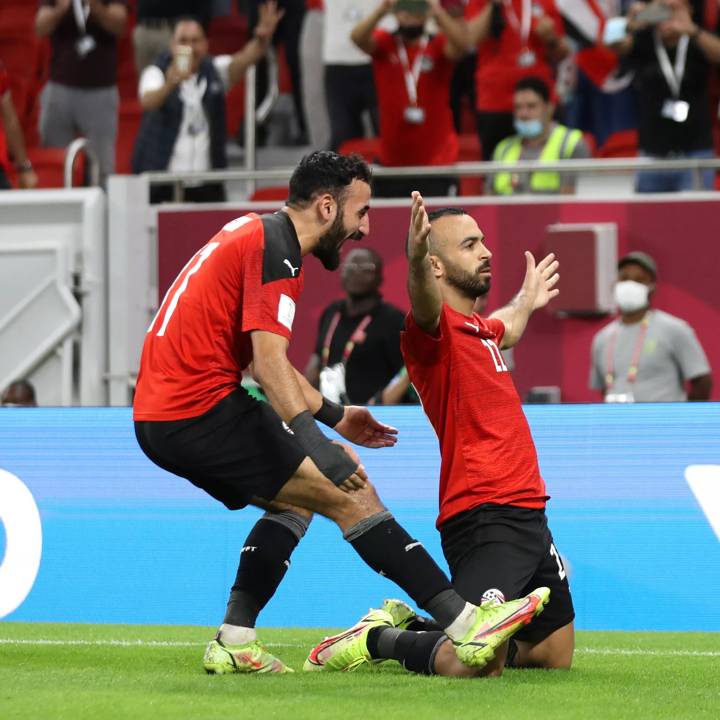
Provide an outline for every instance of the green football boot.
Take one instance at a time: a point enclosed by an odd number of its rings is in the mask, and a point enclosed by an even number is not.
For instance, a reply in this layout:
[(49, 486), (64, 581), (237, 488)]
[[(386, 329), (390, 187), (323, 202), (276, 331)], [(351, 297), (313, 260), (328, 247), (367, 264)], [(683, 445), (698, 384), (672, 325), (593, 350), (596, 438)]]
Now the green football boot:
[(204, 668), (208, 674), (255, 673), (259, 674), (268, 673), (290, 673), (294, 671), (260, 644), (257, 640), (243, 645), (229, 645), (220, 640), (218, 636), (208, 644), (203, 659)]
[(394, 627), (404, 630), (415, 620), (419, 617), (417, 612), (409, 605), (404, 601), (397, 599), (385, 599), (381, 609), (391, 615)]
[(350, 628), (336, 635), (327, 637), (312, 650), (304, 664), (304, 671), (339, 671), (343, 672), (352, 671), (364, 664), (369, 664), (372, 660), (367, 649), (367, 639), (369, 632), (372, 628), (382, 626), (393, 627), (392, 616), (383, 610), (371, 609), (360, 621)]
[(469, 631), (461, 638), (453, 640), (457, 656), (464, 664), (474, 667), (483, 667), (494, 657), (496, 649), (523, 627), (531, 622), (533, 618), (541, 613), (550, 596), (549, 588), (541, 586), (525, 597), (500, 604), (487, 603), (475, 609), (475, 621)]

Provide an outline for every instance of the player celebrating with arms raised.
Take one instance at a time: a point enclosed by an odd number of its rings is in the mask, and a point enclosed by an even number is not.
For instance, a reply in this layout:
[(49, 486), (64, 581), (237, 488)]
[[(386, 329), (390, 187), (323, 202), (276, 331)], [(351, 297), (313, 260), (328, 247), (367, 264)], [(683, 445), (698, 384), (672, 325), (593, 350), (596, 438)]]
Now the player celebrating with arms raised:
[[(566, 575), (548, 527), (544, 509), (547, 497), (530, 431), (516, 390), (500, 350), (517, 344), (532, 313), (557, 295), (558, 263), (551, 254), (536, 265), (531, 253), (525, 252), (527, 267), (522, 288), (512, 302), (485, 319), (472, 311), (476, 300), (490, 289), (492, 255), (484, 244), (484, 236), (473, 217), (457, 207), (427, 213), (420, 193), (414, 193), (407, 249), (409, 264), (408, 288), (412, 307), (400, 342), (409, 376), (421, 399), (423, 407), (438, 436), (442, 458), (440, 484), (440, 512), (437, 523), (455, 588), (464, 599), (479, 605), (483, 600), (521, 597), (537, 584), (551, 588), (551, 600), (542, 616), (514, 636), (510, 664), (523, 667), (570, 668), (574, 646), (574, 612)], [(397, 659), (406, 669), (428, 674), (455, 675), (500, 674), (507, 655), (503, 647), (484, 669), (471, 668), (459, 662), (446, 636), (437, 625), (419, 617), (401, 601), (386, 601), (384, 608), (369, 615), (391, 613), (395, 627), (377, 626), (370, 629), (365, 640), (365, 660)]]
[[(303, 286), (302, 256), (312, 253), (331, 271), (339, 266), (341, 246), (348, 240), (361, 240), (369, 233), (370, 170), (361, 158), (320, 151), (303, 158), (290, 179), (288, 205), (280, 212), (266, 216), (248, 215), (228, 223), (188, 263), (172, 285), (148, 331), (143, 350), (134, 403), (135, 434), (142, 449), (160, 467), (186, 478), (233, 510), (252, 503), (268, 511), (251, 532), (245, 544), (224, 621), (215, 640), (209, 643), (204, 659), (205, 670), (212, 673), (285, 672), (289, 669), (256, 641), (255, 619), (281, 583), (291, 554), (305, 532), (314, 511), (333, 519), (365, 563), (397, 583), (446, 630), (456, 643), (458, 656), (470, 665), (484, 666), (496, 647), (540, 612), (547, 598), (547, 588), (498, 608), (477, 608), (460, 597), (420, 543), (414, 541), (382, 505), (356, 455), (329, 441), (315, 423), (320, 420), (350, 441), (370, 447), (394, 445), (394, 429), (377, 422), (364, 407), (343, 407), (325, 400), (288, 361), (287, 354), (296, 304)], [(240, 385), (243, 370), (251, 365), (270, 403), (256, 401)]]

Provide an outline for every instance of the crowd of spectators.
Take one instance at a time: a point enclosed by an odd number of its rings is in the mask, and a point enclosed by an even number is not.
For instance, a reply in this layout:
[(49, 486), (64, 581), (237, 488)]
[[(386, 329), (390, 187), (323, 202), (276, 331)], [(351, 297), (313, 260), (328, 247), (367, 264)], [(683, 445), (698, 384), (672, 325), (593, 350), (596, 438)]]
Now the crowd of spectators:
[[(227, 118), (223, 97), (251, 64), (257, 64), (258, 103), (266, 96), (268, 48), (274, 46), (288, 76), (294, 117), (293, 143), (339, 150), (357, 138), (375, 136), (377, 141), (364, 146), (367, 157), (387, 166), (450, 165), (459, 160), (556, 160), (587, 157), (610, 146), (616, 131), (634, 130), (632, 152), (651, 158), (713, 158), (718, 94), (712, 67), (720, 62), (718, 0), (655, 0), (651, 3), (603, 0), (381, 0), (376, 6), (360, 0), (279, 0), (266, 3), (255, 0), (39, 0), (34, 24), (37, 36), (50, 38), (49, 73), (40, 97), (39, 136), (44, 147), (65, 147), (77, 134), (87, 138), (99, 161), (101, 181), (114, 171), (118, 120), (118, 41), (131, 33), (138, 84), (137, 97), (145, 112), (133, 159), (133, 170), (224, 168)], [(485, 184), (487, 193), (572, 191), (573, 178), (539, 172), (528, 179), (500, 173)], [(10, 99), (3, 101), (0, 165), (7, 166), (8, 154), (19, 168), (18, 186), (31, 188), (36, 182), (13, 121)], [(213, 11), (244, 13), (247, 34), (237, 37), (236, 50), (212, 56), (207, 47)], [(696, 179), (692, 172), (639, 172), (635, 188), (641, 193), (690, 189)], [(457, 177), (413, 179), (428, 196), (457, 193)], [(406, 195), (410, 184), (399, 179), (378, 182), (377, 195)], [(189, 199), (218, 199), (218, 188), (187, 193)], [(707, 170), (699, 175), (703, 189), (713, 188), (716, 173)], [(540, 117), (531, 116), (530, 104), (543, 109)]]
[[(101, 183), (114, 171), (119, 112), (118, 43), (131, 33), (141, 119), (132, 150), (132, 171), (203, 171), (227, 168), (228, 124), (226, 97), (251, 65), (257, 65), (257, 98), (262, 101), (268, 82), (267, 57), (272, 47), (287, 69), (295, 126), (294, 143), (343, 151), (364, 137), (363, 154), (383, 166), (449, 166), (460, 160), (492, 160), (504, 163), (588, 159), (609, 145), (617, 132), (634, 130), (634, 152), (647, 158), (714, 158), (719, 88), (712, 67), (720, 63), (719, 0), (655, 0), (649, 3), (618, 0), (319, 0), (38, 0), (34, 23), (36, 36), (49, 39), (48, 79), (41, 92), (38, 131), (42, 146), (64, 148), (78, 135), (86, 137), (99, 162)], [(650, 305), (657, 270), (651, 257), (635, 252), (621, 261), (616, 289), (620, 316), (595, 336), (590, 384), (608, 400), (707, 399), (711, 389), (710, 369), (691, 327)], [(312, 382), (340, 402), (396, 402), (410, 389), (397, 344), (403, 313), (381, 300), (382, 262), (368, 249), (350, 252), (342, 271), (346, 297), (330, 305), (320, 319), (316, 350), (305, 373)], [(38, 182), (23, 137), (30, 132), (18, 119), (0, 44), (0, 189), (37, 187)], [(484, 192), (500, 195), (574, 193), (577, 175), (555, 171), (502, 172), (487, 177)], [(715, 186), (715, 171), (659, 171), (651, 168), (637, 173), (637, 192), (667, 192)], [(376, 178), (375, 195), (406, 198), (412, 189), (434, 197), (459, 193), (457, 176)], [(246, 18), (246, 36), (233, 38), (234, 50), (211, 55), (209, 36), (213, 9), (229, 12), (232, 6)], [(186, 184), (183, 200), (200, 202), (225, 199), (223, 183)], [(167, 186), (152, 189), (152, 202), (175, 199)]]

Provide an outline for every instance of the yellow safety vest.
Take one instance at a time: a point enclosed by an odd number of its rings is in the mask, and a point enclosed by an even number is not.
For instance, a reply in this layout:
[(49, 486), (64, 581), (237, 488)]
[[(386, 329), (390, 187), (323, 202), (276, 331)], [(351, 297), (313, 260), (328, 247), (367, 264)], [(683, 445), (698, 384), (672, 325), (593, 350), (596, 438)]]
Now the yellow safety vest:
[[(567, 159), (571, 156), (582, 136), (582, 131), (561, 125), (556, 125), (547, 140), (539, 156), (539, 162), (555, 162), (561, 159)], [(519, 161), (522, 150), (522, 139), (518, 134), (504, 139), (496, 148), (492, 158), (496, 162), (512, 163)], [(531, 174), (530, 182), (530, 192), (547, 193), (559, 192), (561, 185), (560, 172), (551, 172), (538, 171)], [(502, 172), (495, 175), (493, 186), (495, 194), (509, 195), (514, 193), (511, 172)]]

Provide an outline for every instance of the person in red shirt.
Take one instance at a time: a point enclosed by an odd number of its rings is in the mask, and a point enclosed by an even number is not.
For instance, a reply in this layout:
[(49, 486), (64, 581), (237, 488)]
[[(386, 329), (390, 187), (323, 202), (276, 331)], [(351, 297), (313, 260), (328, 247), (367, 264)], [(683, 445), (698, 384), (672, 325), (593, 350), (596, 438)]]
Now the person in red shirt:
[(404, 659), (422, 637), (426, 653), (423, 660), (414, 659), (421, 673), (449, 675), (501, 674), (504, 662), (521, 667), (570, 668), (574, 645), (574, 612), (566, 573), (547, 524), (544, 508), (547, 496), (530, 430), (501, 350), (513, 346), (521, 337), (531, 314), (557, 295), (558, 264), (551, 253), (536, 266), (533, 256), (526, 251), (526, 275), (520, 291), (510, 304), (485, 319), (473, 311), (475, 301), (490, 290), (492, 256), (474, 219), (461, 208), (447, 208), (427, 214), (421, 194), (414, 192), (407, 252), (409, 260), (408, 288), (412, 306), (400, 342), (408, 373), (439, 440), (441, 458), (439, 529), (444, 553), (457, 590), (473, 604), (522, 596), (536, 583), (551, 588), (551, 599), (542, 617), (513, 637), (511, 655), (499, 650), (494, 662), (479, 671), (457, 662), (445, 635), (432, 623), (420, 617), (401, 601), (385, 601), (399, 611), (395, 628), (373, 628), (368, 638), (368, 652), (372, 660), (396, 659), (409, 669)]
[[(449, 102), (449, 92), (455, 62), (466, 55), (465, 27), (443, 9), (438, 0), (422, 3), (407, 4), (411, 9), (405, 10), (402, 1), (383, 0), (373, 12), (353, 29), (351, 37), (358, 47), (372, 57), (380, 118), (380, 162), (387, 166), (444, 165), (456, 163), (458, 155), (458, 143)], [(446, 196), (457, 183), (455, 178), (375, 179), (375, 192), (377, 196), (405, 197), (418, 185), (427, 196)], [(394, 34), (376, 27), (389, 12), (394, 12), (398, 27)], [(442, 32), (432, 37), (428, 32), (425, 24), (431, 16), (435, 19)]]
[[(370, 169), (359, 156), (343, 157), (325, 150), (306, 155), (290, 177), (288, 205), (280, 212), (260, 217), (251, 213), (228, 223), (190, 259), (169, 289), (146, 334), (134, 401), (135, 432), (140, 447), (155, 464), (192, 482), (232, 510), (252, 504), (267, 510), (246, 539), (222, 626), (204, 654), (204, 667), (208, 673), (288, 672), (287, 666), (258, 644), (254, 627), (258, 614), (273, 595), (287, 570), (291, 553), (305, 533), (314, 511), (333, 519), (366, 564), (396, 582), (456, 640), (458, 657), (472, 666), (484, 665), (496, 647), (543, 608), (543, 594), (490, 610), (473, 606), (460, 597), (427, 552), (398, 524), (380, 502), (355, 452), (331, 441), (317, 428), (316, 420), (334, 428), (343, 438), (368, 447), (393, 446), (396, 430), (376, 421), (366, 408), (338, 405), (327, 400), (291, 365), (287, 357), (296, 305), (303, 286), (303, 256), (312, 253), (330, 270), (338, 268), (341, 246), (348, 240), (361, 240), (369, 233)], [(253, 399), (240, 385), (243, 370), (250, 367), (270, 403)]]
[(513, 119), (513, 89), (520, 79), (527, 76), (541, 77), (550, 87), (554, 86), (554, 65), (569, 54), (569, 48), (565, 40), (562, 20), (553, 0), (469, 0), (466, 10), (468, 40), (470, 47), (478, 47), (478, 60), (476, 68), (476, 93), (477, 125), (484, 159), (491, 160), (496, 145), (503, 139), (514, 134)]

